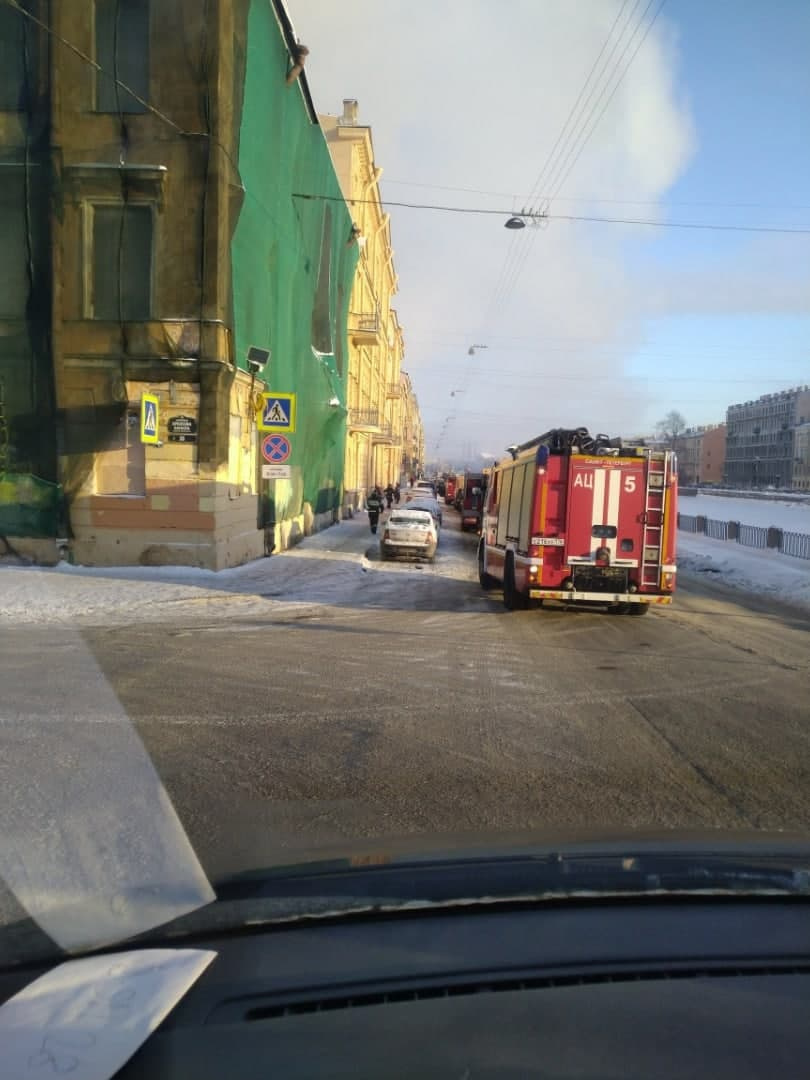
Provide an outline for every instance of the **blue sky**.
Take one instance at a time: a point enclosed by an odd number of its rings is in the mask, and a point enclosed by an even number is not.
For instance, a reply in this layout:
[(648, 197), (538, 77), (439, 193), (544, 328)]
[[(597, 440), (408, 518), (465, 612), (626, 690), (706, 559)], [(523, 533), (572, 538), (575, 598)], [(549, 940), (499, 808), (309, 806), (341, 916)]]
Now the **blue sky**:
[[(679, 32), (681, 56), (680, 86), (688, 101), (696, 131), (697, 153), (682, 177), (672, 186), (665, 199), (670, 220), (810, 227), (810, 4), (798, 0), (778, 0), (774, 3), (685, 0), (671, 0), (665, 10)], [(726, 404), (797, 383), (810, 382), (810, 314), (757, 312), (752, 305), (747, 312), (683, 313), (651, 322), (647, 328), (648, 343), (634, 352), (630, 371), (643, 374), (652, 368), (651, 355), (678, 356), (680, 382), (667, 383), (677, 407), (697, 424), (721, 419)], [(658, 237), (651, 261), (688, 267), (714, 262), (719, 274), (727, 260), (745, 259), (753, 244), (747, 234), (695, 233), (684, 231)], [(810, 263), (810, 238), (792, 238), (784, 250), (788, 259)], [(810, 296), (805, 296), (805, 307), (810, 312)]]
[[(332, 7), (317, 0), (288, 0), (297, 31), (311, 51), (306, 71), (319, 111), (339, 113), (343, 96), (359, 99), (361, 122), (371, 124), (384, 199), (494, 209), (517, 208), (530, 192), (556, 194), (550, 212), (726, 224), (810, 226), (810, 0), (669, 0), (628, 67), (627, 61), (646, 26), (639, 21), (647, 0), (441, 0), (356, 0)], [(577, 424), (621, 434), (649, 430), (673, 406), (695, 424), (722, 420), (726, 405), (797, 383), (810, 383), (810, 236), (657, 229), (551, 220), (547, 228), (508, 233), (499, 218), (434, 213), (389, 206), (401, 289), (395, 301), (405, 331), (406, 357), (426, 420), (429, 448), (444, 457), (494, 451), (552, 426)], [(602, 91), (624, 72), (603, 115), (598, 77), (578, 123), (570, 125), (569, 170), (548, 155), (565, 131), (565, 123), (604, 44)], [(472, 358), (467, 353), (473, 341), (488, 345)]]

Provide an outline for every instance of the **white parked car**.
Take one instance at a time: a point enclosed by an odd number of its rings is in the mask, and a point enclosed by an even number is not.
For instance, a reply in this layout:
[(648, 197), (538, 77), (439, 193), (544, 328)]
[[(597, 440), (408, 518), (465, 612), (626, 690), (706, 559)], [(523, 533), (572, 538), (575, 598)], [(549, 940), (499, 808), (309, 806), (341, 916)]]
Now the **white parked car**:
[(394, 507), (385, 523), (380, 543), (380, 552), (383, 559), (398, 555), (405, 555), (433, 560), (438, 542), (438, 529), (429, 510)]
[(408, 509), (413, 509), (426, 510), (430, 512), (438, 528), (442, 526), (442, 511), (439, 503), (435, 496), (425, 494), (414, 489), (406, 495), (404, 506)]

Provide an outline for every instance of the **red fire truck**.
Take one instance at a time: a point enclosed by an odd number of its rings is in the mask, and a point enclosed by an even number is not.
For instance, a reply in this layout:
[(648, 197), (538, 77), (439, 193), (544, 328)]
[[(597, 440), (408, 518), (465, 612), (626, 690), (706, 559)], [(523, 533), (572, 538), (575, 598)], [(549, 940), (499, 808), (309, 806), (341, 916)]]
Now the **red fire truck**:
[(531, 600), (600, 603), (617, 613), (644, 615), (652, 604), (670, 604), (676, 583), (677, 461), (673, 451), (623, 446), (621, 440), (591, 435), (584, 428), (553, 430), (509, 451), (511, 456), (493, 467), (489, 482), (478, 552), (479, 579), (484, 589), (502, 584), (505, 607), (510, 610), (527, 608)]
[(459, 475), (461, 479), (457, 479), (456, 493), (454, 503), (461, 516), (461, 531), (478, 530), (481, 524), (485, 494), (485, 476), (481, 473), (468, 472)]
[(451, 474), (446, 477), (445, 482), (445, 491), (444, 500), (446, 505), (453, 505), (456, 492), (456, 476)]

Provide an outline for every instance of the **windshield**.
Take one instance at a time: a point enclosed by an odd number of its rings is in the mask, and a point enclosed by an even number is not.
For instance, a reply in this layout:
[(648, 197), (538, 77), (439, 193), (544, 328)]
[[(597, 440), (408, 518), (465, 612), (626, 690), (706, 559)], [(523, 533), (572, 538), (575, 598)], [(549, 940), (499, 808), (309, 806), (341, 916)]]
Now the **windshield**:
[[(207, 904), (235, 877), (337, 857), (364, 860), (479, 845), (494, 853), (537, 836), (755, 835), (810, 827), (810, 140), (810, 5), (779, 0), (767, 5), (596, 2), (324, 4), (318, 0), (104, 0), (82, 5), (0, 1), (0, 955), (30, 956), (38, 933), (65, 949), (109, 944)], [(424, 536), (393, 536), (388, 526), (426, 527)]]
[(394, 512), (389, 516), (389, 521), (393, 524), (420, 524), (429, 525), (432, 519), (429, 513), (414, 512), (410, 513), (405, 512), (399, 513)]

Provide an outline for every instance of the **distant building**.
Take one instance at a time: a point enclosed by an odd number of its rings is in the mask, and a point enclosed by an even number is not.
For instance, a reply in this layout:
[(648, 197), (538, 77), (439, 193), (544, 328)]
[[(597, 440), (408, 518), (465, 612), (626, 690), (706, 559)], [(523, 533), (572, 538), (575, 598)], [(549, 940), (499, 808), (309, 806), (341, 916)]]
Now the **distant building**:
[(425, 464), (425, 446), (424, 431), (417, 399), (412, 386), (410, 375), (404, 370), (401, 374), (401, 399), (403, 412), (402, 423), (402, 472), (404, 477), (421, 474)]
[(745, 488), (775, 487), (786, 488), (793, 486), (794, 478), (796, 428), (810, 421), (810, 387), (805, 386), (763, 396), (755, 400), (729, 406), (727, 413), (726, 456), (726, 479), (730, 486)]
[(674, 443), (678, 454), (679, 480), (683, 485), (711, 484), (720, 484), (724, 477), (726, 424), (690, 428), (677, 437)]
[(810, 490), (810, 421), (798, 425), (794, 430), (793, 488), (805, 491)]

